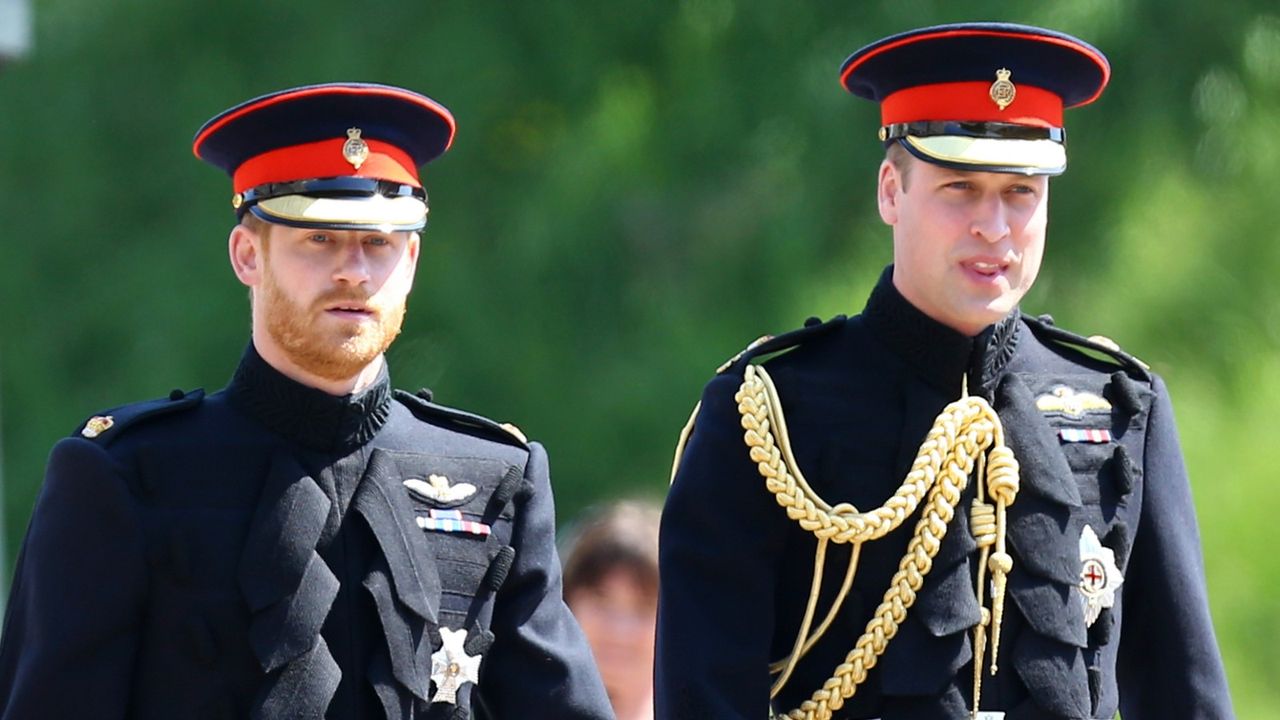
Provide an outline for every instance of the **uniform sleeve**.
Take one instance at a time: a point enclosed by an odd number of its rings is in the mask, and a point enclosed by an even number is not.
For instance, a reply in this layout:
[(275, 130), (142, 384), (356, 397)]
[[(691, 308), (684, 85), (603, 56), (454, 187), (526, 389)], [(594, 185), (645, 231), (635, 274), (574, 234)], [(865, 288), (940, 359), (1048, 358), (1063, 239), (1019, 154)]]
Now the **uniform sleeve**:
[(11, 720), (30, 718), (124, 718), (127, 712), (133, 659), (136, 652), (145, 582), (141, 532), (131, 494), (112, 461), (100, 447), (86, 440), (71, 437), (55, 446), (15, 571), (0, 647), (0, 719)]
[(530, 490), (517, 498), (512, 544), (516, 552), (510, 572), (497, 597), (492, 628), (496, 638), (485, 664), (479, 689), (485, 704), (496, 718), (518, 717), (533, 720), (612, 719), (614, 715), (586, 639), (562, 598), (561, 566), (555, 546), (555, 515), (546, 454), (540, 445), (532, 442), (525, 477)]
[(1171, 407), (1163, 381), (1157, 378), (1145, 453), (1142, 513), (1122, 589), (1124, 614), (1118, 663), (1121, 713), (1126, 720), (1147, 720), (1176, 717), (1213, 719), (1234, 717), (1225, 675), (1210, 616), (1198, 528), (1189, 483)]
[(664, 507), (660, 538), (660, 596), (657, 634), (655, 705), (658, 720), (701, 718), (758, 720), (768, 715), (770, 678), (767, 667), (774, 624), (775, 564), (786, 519), (749, 457), (734, 396), (741, 382), (739, 375), (716, 376), (704, 392), (700, 411)]

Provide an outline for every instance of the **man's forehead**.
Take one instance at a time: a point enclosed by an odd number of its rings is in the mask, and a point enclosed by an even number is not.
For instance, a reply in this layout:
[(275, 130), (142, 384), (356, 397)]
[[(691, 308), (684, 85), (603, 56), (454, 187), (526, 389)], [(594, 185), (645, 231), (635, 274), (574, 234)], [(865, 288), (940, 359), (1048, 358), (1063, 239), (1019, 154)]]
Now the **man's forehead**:
[(320, 227), (314, 228), (303, 228), (274, 223), (268, 223), (272, 237), (289, 237), (301, 239), (310, 238), (316, 236), (325, 236), (339, 240), (361, 240), (373, 237), (408, 240), (419, 236), (419, 231), (407, 231), (384, 228), (362, 229), (340, 229)]

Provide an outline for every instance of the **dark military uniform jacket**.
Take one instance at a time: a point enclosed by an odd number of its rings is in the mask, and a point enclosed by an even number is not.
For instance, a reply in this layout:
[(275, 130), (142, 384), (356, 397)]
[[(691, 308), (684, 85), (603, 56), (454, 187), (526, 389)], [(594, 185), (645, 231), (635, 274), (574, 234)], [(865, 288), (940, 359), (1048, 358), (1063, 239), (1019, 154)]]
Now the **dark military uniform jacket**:
[(55, 446), (16, 570), (0, 654), (0, 716), (6, 720), (38, 718), (467, 718), (473, 709), (491, 718), (605, 718), (613, 716), (584, 638), (561, 599), (559, 564), (553, 545), (553, 507), (545, 452), (486, 420), (390, 390), (386, 371), (372, 388), (356, 396), (336, 397), (299, 384), (278, 373), (249, 348), (229, 387), (206, 398), (199, 392), (115, 410), (113, 426), (90, 439), (79, 432)]
[[(1119, 707), (1126, 720), (1232, 717), (1230, 701), (1208, 610), (1197, 526), (1171, 408), (1163, 382), (1120, 351), (1103, 361), (1076, 348), (1089, 342), (1016, 312), (975, 338), (964, 337), (922, 314), (899, 295), (886, 271), (861, 316), (813, 326), (758, 348), (757, 354), (797, 345), (766, 363), (782, 403), (797, 464), (819, 495), (829, 503), (848, 502), (862, 512), (880, 506), (899, 488), (938, 412), (961, 395), (961, 378), (967, 375), (969, 392), (991, 400), (1021, 467), (1021, 489), (1008, 511), (1008, 542), (1014, 562), (1008, 581), (997, 675), (983, 677), (981, 707), (1013, 719), (1113, 718)], [(808, 600), (817, 539), (786, 516), (747, 454), (736, 395), (750, 352), (710, 382), (666, 505), (662, 527), (656, 699), (659, 718), (764, 719), (769, 711), (770, 663), (789, 655)], [(916, 600), (873, 670), (834, 717), (899, 720), (967, 718), (972, 697), (973, 632), (981, 613), (975, 591), (977, 547), (966, 513), (977, 484), (970, 481)], [(844, 661), (884, 596), (913, 531), (916, 515), (885, 537), (864, 544), (854, 584), (842, 610), (772, 704), (779, 713), (799, 707)], [(1087, 525), (1111, 552), (1123, 577), (1111, 607), (1086, 624), (1081, 540)], [(831, 544), (814, 626), (826, 615), (849, 562), (850, 547)], [(1062, 403), (1070, 395), (1097, 401)]]

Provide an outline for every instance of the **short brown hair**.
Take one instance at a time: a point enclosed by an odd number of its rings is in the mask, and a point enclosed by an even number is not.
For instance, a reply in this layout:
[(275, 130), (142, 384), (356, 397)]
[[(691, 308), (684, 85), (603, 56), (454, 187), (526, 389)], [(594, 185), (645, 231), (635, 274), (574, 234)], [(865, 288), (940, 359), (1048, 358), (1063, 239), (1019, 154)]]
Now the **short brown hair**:
[(892, 141), (886, 149), (886, 160), (894, 167), (901, 179), (901, 187), (904, 193), (907, 189), (909, 173), (913, 157), (898, 141)]
[(636, 500), (625, 500), (612, 503), (590, 514), (568, 544), (564, 560), (563, 594), (567, 598), (576, 591), (596, 586), (615, 570), (621, 570), (631, 575), (645, 592), (656, 598), (658, 586), (658, 539), (660, 508), (653, 502)]
[(239, 224), (245, 227), (262, 239), (264, 244), (269, 237), (272, 226), (272, 223), (265, 221), (250, 211), (246, 211), (241, 219)]

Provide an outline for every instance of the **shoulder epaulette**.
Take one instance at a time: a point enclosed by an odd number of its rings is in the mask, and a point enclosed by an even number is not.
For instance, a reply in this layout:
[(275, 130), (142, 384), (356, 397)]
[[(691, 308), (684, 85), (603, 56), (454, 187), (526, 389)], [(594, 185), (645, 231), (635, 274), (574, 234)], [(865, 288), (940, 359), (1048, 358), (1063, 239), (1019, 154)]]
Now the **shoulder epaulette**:
[(187, 392), (175, 389), (168, 397), (126, 405), (89, 418), (77, 428), (75, 434), (105, 444), (110, 442), (128, 428), (148, 419), (195, 407), (203, 400), (205, 394), (202, 388)]
[(741, 351), (722, 364), (717, 370), (717, 374), (722, 374), (732, 369), (739, 367), (755, 358), (761, 357), (793, 348), (842, 326), (847, 320), (846, 315), (838, 315), (825, 323), (814, 317), (807, 320), (804, 327), (775, 336), (767, 335), (758, 338)]
[(499, 423), (480, 415), (438, 404), (423, 396), (396, 389), (394, 393), (395, 398), (408, 407), (419, 419), (438, 422), (443, 421), (449, 425), (460, 426), (465, 432), (524, 448), (528, 446), (528, 440), (518, 428), (508, 423)]
[(1037, 335), (1046, 340), (1102, 355), (1118, 363), (1147, 381), (1151, 380), (1150, 366), (1136, 357), (1124, 351), (1111, 339), (1101, 335), (1083, 336), (1056, 326), (1050, 316), (1035, 317), (1024, 314), (1023, 318)]

